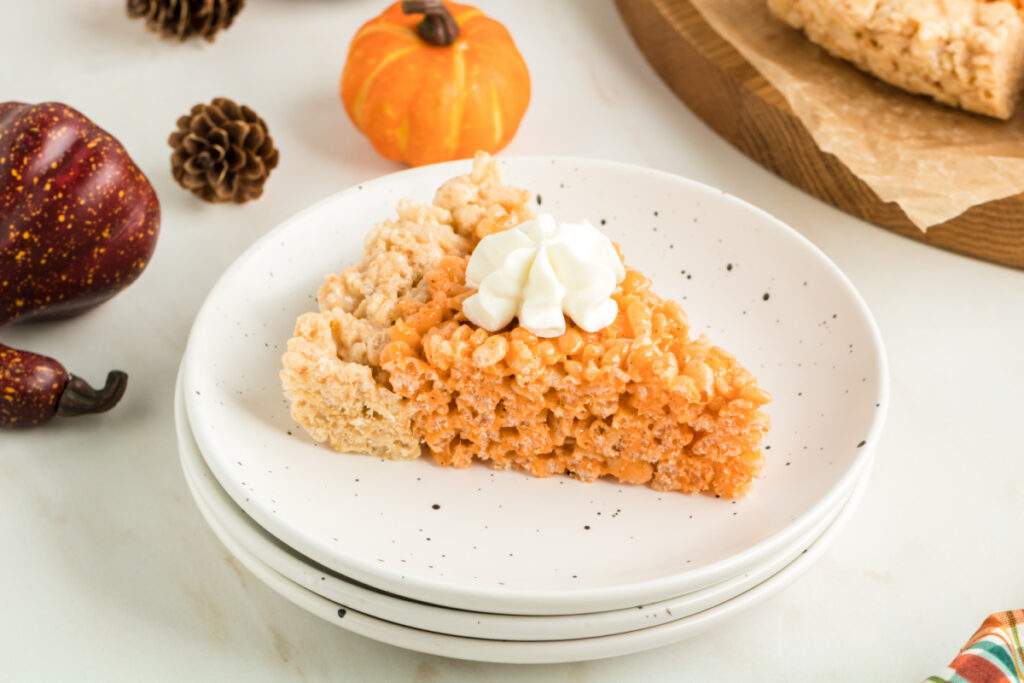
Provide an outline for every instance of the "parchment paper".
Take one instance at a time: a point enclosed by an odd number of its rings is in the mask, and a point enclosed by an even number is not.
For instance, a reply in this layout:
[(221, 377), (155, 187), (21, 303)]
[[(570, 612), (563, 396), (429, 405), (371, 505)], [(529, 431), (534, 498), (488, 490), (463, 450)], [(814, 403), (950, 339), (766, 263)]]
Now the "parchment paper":
[(708, 23), (749, 61), (782, 94), (823, 151), (834, 154), (885, 201), (895, 201), (921, 230), (955, 217), (975, 205), (1024, 192), (1024, 103), (1010, 122), (1002, 122), (956, 110), (923, 97), (906, 94), (830, 56), (799, 33), (771, 15), (764, 0), (690, 0)]

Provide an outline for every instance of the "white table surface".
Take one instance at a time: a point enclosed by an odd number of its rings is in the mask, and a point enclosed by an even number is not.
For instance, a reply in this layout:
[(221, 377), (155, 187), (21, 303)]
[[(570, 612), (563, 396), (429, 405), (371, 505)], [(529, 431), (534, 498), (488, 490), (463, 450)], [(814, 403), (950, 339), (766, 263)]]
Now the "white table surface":
[[(342, 631), (294, 607), (242, 570), (204, 526), (179, 471), (172, 425), (172, 384), (192, 318), (218, 275), (245, 247), (297, 210), (341, 188), (398, 169), (375, 154), (346, 119), (335, 91), (347, 44), (359, 24), (382, 8), (381, 0), (254, 0), (214, 45), (162, 43), (126, 17), (117, 0), (0, 0), (0, 98), (27, 101), (62, 100), (82, 110), (120, 138), (157, 187), (163, 205), (163, 234), (150, 268), (134, 286), (100, 309), (74, 321), (3, 329), (3, 342), (59, 357), (72, 371), (98, 382), (112, 366), (128, 370), (132, 380), (122, 405), (108, 415), (64, 421), (33, 431), (0, 434), (0, 680), (131, 680), (549, 681), (584, 682), (723, 680), (756, 675), (760, 680), (916, 681), (941, 669), (989, 612), (1024, 606), (1024, 445), (1024, 274), (931, 249), (855, 220), (809, 197), (745, 158), (686, 110), (645, 63), (608, 0), (486, 0), (479, 4), (508, 25), (532, 69), (534, 102), (508, 154), (584, 155), (632, 162), (678, 173), (722, 188), (775, 214), (808, 236), (849, 275), (877, 316), (891, 356), (893, 406), (865, 503), (836, 545), (796, 585), (722, 629), (657, 651), (600, 662), (538, 667), (498, 666), (449, 660), (395, 649)], [(282, 156), (263, 199), (242, 207), (205, 205), (177, 187), (170, 176), (166, 136), (189, 106), (223, 94), (247, 103), (266, 117)]]

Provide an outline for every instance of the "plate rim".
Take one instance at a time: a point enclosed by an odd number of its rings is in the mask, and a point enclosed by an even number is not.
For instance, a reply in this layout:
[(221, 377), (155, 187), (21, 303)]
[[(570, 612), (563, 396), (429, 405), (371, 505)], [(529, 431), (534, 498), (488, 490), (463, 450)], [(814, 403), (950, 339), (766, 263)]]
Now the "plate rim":
[[(890, 400), (890, 376), (887, 352), (876, 320), (854, 284), (822, 250), (792, 227), (762, 209), (724, 191), (677, 174), (630, 163), (578, 156), (533, 155), (496, 157), (503, 171), (511, 163), (564, 164), (572, 167), (589, 166), (649, 176), (685, 185), (709, 196), (714, 195), (762, 218), (765, 224), (810, 252), (841, 285), (867, 327), (876, 364), (875, 382), (879, 388), (878, 404), (865, 431), (865, 446), (858, 451), (850, 465), (822, 497), (776, 533), (720, 560), (665, 576), (627, 584), (575, 590), (494, 589), (445, 583), (401, 574), (389, 567), (380, 567), (355, 555), (332, 554), (287, 525), (278, 517), (243, 507), (214, 462), (206, 461), (226, 492), (262, 527), (287, 544), (337, 572), (378, 588), (397, 594), (399, 586), (431, 603), (470, 610), (483, 604), (493, 611), (524, 614), (542, 613), (537, 609), (581, 613), (608, 610), (656, 601), (713, 583), (717, 577), (741, 572), (812, 525), (827, 508), (853, 487), (859, 466), (872, 458), (887, 417)], [(197, 353), (195, 340), (202, 323), (211, 315), (212, 299), (224, 282), (256, 256), (267, 244), (305, 218), (354, 193), (403, 179), (462, 171), (471, 160), (463, 159), (398, 171), (357, 184), (330, 195), (289, 217), (257, 240), (226, 268), (208, 293), (198, 311), (189, 334), (185, 354), (187, 362)], [(190, 393), (186, 391), (186, 407), (195, 438), (203, 453), (210, 451), (210, 436)], [(186, 385), (199, 371), (195, 362), (186, 363)]]
[(589, 638), (547, 641), (513, 641), (487, 640), (448, 635), (393, 623), (347, 608), (303, 587), (272, 569), (231, 538), (211, 519), (186, 472), (182, 472), (187, 488), (204, 521), (222, 546), (265, 586), (294, 605), (334, 625), (356, 634), (393, 646), (428, 654), (475, 661), (516, 664), (549, 664), (610, 658), (649, 650), (693, 637), (782, 591), (799, 578), (830, 549), (860, 505), (870, 482), (872, 461), (869, 468), (837, 518), (811, 546), (783, 569), (766, 581), (726, 602), (693, 615), (663, 624), (619, 634)]

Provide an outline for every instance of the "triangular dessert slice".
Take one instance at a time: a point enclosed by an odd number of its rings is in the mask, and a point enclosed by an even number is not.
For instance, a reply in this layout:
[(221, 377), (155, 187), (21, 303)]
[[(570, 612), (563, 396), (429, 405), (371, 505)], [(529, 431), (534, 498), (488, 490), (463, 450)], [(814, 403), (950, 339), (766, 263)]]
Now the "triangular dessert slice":
[(467, 467), (477, 458), (499, 469), (518, 468), (540, 477), (567, 473), (587, 482), (605, 476), (658, 489), (736, 497), (745, 493), (763, 460), (759, 443), (769, 424), (761, 408), (770, 398), (735, 359), (703, 338), (691, 339), (685, 316), (677, 303), (657, 296), (645, 276), (629, 269), (611, 294), (618, 311), (611, 323), (589, 333), (570, 320), (560, 336), (543, 338), (515, 321), (492, 333), (467, 320), (462, 303), (476, 291), (466, 283), (466, 270), (475, 246), (487, 235), (512, 228), (531, 218), (527, 192), (502, 185), (493, 160), (480, 154), (471, 174), (451, 180), (438, 191), (433, 207), (401, 204), (398, 220), (382, 224), (370, 235), (362, 263), (327, 279), (319, 294), (320, 311), (301, 316), (283, 359), (282, 381), (295, 418), (314, 438), (338, 450), (401, 459), (428, 453), (443, 466)]

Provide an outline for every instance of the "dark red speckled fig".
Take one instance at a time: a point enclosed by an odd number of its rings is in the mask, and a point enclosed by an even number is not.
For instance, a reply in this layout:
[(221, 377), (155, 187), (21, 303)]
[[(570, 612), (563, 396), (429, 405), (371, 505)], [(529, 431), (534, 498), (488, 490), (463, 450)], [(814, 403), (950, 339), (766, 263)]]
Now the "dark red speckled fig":
[[(16, 320), (72, 317), (107, 300), (134, 281), (148, 264), (159, 235), (160, 205), (152, 185), (116, 139), (75, 109), (60, 103), (31, 104), (0, 102), (0, 325)], [(25, 373), (25, 367), (4, 369), (0, 362), (0, 393), (11, 387), (22, 396), (2, 403), (19, 402), (29, 416), (12, 423), (0, 418), (0, 426), (34, 425), (31, 406), (53, 406), (53, 384)], [(53, 377), (66, 377), (59, 391), (81, 384), (53, 360), (3, 347), (8, 362), (21, 358), (31, 358), (38, 368), (51, 367)], [(27, 391), (39, 391), (38, 400), (23, 394)], [(117, 390), (104, 400), (121, 398)], [(16, 375), (18, 384), (9, 384)]]
[(37, 426), (57, 416), (68, 417), (103, 412), (113, 407), (123, 395), (127, 384), (127, 375), (120, 371), (110, 371), (104, 388), (96, 390), (82, 379), (70, 374), (59, 362), (46, 356), (19, 350), (0, 344), (0, 427), (13, 428)]

